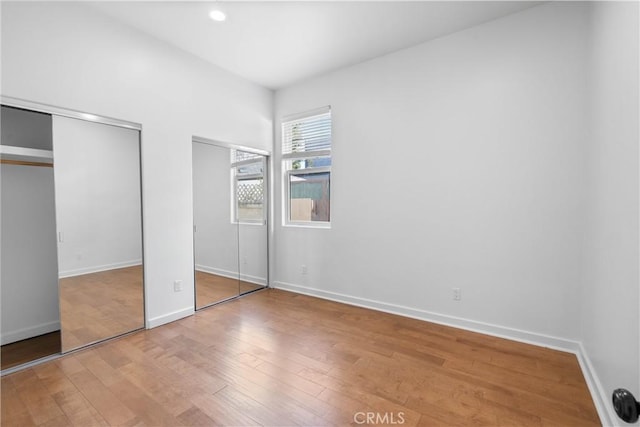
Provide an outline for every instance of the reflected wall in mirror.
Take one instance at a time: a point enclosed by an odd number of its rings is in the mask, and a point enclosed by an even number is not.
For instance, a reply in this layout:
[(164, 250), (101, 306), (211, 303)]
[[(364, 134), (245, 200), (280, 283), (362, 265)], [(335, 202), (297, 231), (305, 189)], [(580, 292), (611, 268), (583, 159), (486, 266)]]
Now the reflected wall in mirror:
[(266, 156), (240, 150), (232, 150), (232, 175), (234, 179), (234, 189), (235, 197), (234, 204), (237, 215), (235, 219), (238, 224), (239, 264), (240, 294), (247, 293), (267, 286), (268, 280), (268, 233), (267, 224), (266, 173), (267, 167)]
[(140, 162), (140, 131), (59, 116), (53, 116), (53, 144), (56, 166), (54, 170), (55, 184), (60, 310), (62, 337), (62, 351), (66, 352), (99, 341), (144, 327)]
[(197, 142), (193, 142), (193, 183), (194, 227), (195, 283), (196, 283), (195, 304), (198, 309), (235, 297), (239, 295), (238, 261), (238, 228), (236, 223), (230, 221), (231, 206), (230, 152), (228, 148)]
[(266, 286), (268, 282), (267, 202), (266, 191), (266, 156), (211, 142), (193, 141), (194, 243), (196, 297), (196, 310)]

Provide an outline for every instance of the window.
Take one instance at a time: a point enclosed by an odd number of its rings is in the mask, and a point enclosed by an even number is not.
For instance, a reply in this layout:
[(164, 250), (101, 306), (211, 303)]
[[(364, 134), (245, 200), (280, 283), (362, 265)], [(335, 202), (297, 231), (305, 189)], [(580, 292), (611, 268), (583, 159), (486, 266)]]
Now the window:
[(282, 157), (284, 180), (285, 205), (284, 210), (285, 214), (284, 219), (285, 224), (298, 225), (328, 225), (330, 221), (331, 148), (332, 136), (331, 107), (326, 107), (321, 109), (286, 118), (282, 125)]
[(243, 151), (231, 150), (231, 155), (232, 193), (234, 196), (232, 199), (232, 222), (249, 223), (264, 223), (265, 218), (264, 199), (264, 181), (265, 157), (261, 155)]

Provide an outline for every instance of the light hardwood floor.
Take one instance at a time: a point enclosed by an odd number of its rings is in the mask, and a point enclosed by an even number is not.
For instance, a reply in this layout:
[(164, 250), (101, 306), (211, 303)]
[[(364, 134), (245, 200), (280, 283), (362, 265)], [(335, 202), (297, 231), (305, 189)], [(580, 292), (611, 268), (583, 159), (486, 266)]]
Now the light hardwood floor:
[(374, 412), (407, 426), (460, 426), (465, 425), (508, 426), (586, 426), (599, 425), (595, 410), (575, 355), (277, 290), (267, 290), (208, 309), (164, 326), (135, 333), (2, 378), (2, 426), (51, 425), (305, 425), (310, 426), (357, 425), (364, 413)]
[(142, 266), (134, 266), (59, 279), (59, 293), (62, 339), (62, 352), (144, 327), (143, 278)]
[(248, 282), (196, 270), (195, 272), (196, 292), (196, 310), (224, 300), (235, 297), (241, 294), (247, 293), (263, 287), (263, 286)]

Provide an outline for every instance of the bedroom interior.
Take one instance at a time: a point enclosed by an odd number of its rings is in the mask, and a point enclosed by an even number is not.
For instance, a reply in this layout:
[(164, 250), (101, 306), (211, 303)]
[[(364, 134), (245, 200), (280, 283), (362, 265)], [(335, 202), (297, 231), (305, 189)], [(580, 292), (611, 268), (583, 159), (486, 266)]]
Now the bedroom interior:
[[(2, 424), (228, 424), (275, 425), (396, 424), (415, 425), (621, 425), (639, 412), (629, 393), (640, 397), (639, 56), (639, 2), (216, 2), (226, 15), (224, 23), (209, 20), (211, 2), (1, 2), (1, 71), (2, 343)], [(311, 149), (300, 143), (305, 130), (291, 124), (329, 113), (328, 141)]]

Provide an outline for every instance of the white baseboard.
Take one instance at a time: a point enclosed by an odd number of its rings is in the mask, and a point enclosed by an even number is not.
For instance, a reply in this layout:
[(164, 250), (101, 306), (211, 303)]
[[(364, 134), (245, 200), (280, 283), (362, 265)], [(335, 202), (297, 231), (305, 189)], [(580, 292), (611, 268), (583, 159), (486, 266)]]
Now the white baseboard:
[(146, 323), (146, 328), (149, 329), (157, 327), (180, 319), (193, 315), (195, 313), (193, 305), (192, 306), (179, 310), (166, 314), (152, 318), (148, 319)]
[(604, 390), (581, 342), (513, 328), (481, 322), (419, 309), (322, 290), (274, 280), (273, 287), (275, 288), (365, 308), (453, 327), (525, 343), (572, 353), (576, 355), (601, 421), (603, 426), (613, 426), (617, 418), (610, 402), (610, 397)]
[(579, 343), (575, 341), (498, 325), (461, 318), (409, 307), (337, 293), (276, 281), (273, 286), (276, 288), (317, 297), (347, 304), (376, 310), (402, 316), (472, 331), (507, 339), (574, 353), (579, 349)]
[(602, 425), (607, 427), (617, 425), (623, 425), (618, 420), (618, 418), (613, 408), (611, 400), (611, 394), (606, 392), (602, 385), (583, 345), (579, 343), (579, 350), (576, 354), (588, 387), (597, 410)]
[(72, 277), (82, 275), (122, 268), (137, 266), (142, 264), (141, 258), (136, 260), (126, 261), (122, 262), (103, 265), (98, 266), (86, 267), (78, 269), (62, 271), (59, 272), (59, 277), (62, 278)]
[(18, 341), (34, 337), (59, 330), (60, 330), (60, 321), (53, 321), (13, 331), (3, 333), (0, 339), (1, 345), (9, 344)]
[[(198, 271), (217, 275), (233, 279), (238, 279), (238, 272), (231, 271), (197, 264), (194, 268)], [(267, 286), (267, 279), (256, 276), (241, 273), (239, 277), (243, 281), (256, 284), (263, 286)]]

